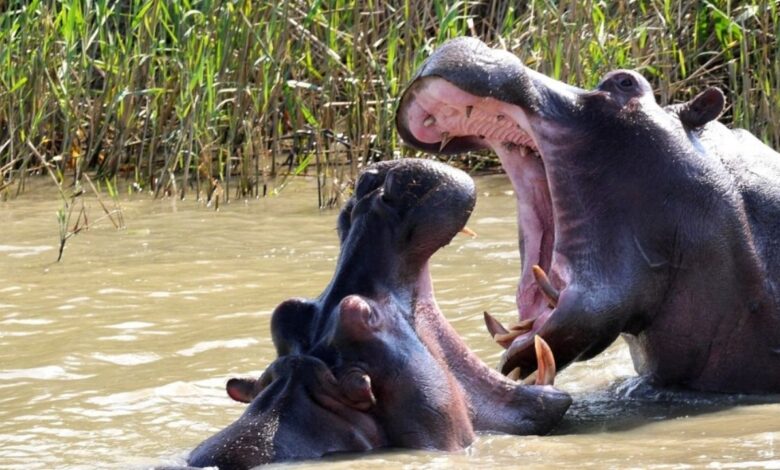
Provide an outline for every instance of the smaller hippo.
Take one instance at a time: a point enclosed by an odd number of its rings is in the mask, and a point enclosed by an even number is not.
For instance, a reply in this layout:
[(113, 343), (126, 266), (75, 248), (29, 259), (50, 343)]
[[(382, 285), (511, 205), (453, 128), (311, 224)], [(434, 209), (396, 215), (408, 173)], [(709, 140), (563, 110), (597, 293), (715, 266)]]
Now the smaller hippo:
[(358, 180), (354, 194), (341, 211), (338, 222), (341, 251), (336, 271), (326, 290), (315, 300), (291, 299), (280, 304), (272, 313), (271, 330), (278, 357), (258, 379), (231, 379), (226, 386), (229, 397), (249, 404), (242, 417), (198, 446), (189, 456), (189, 466), (241, 469), (267, 463), (320, 457), (327, 454), (393, 447), (452, 451), (469, 446), (478, 430), (519, 434), (546, 434), (560, 421), (572, 401), (569, 395), (551, 387), (555, 371), (553, 354), (540, 339), (537, 367), (541, 372), (533, 386), (512, 381), (484, 365), (465, 345), (437, 309), (427, 260), (463, 228), (475, 203), (474, 183), (462, 172), (442, 164), (423, 160), (403, 160), (380, 163), (367, 168)]

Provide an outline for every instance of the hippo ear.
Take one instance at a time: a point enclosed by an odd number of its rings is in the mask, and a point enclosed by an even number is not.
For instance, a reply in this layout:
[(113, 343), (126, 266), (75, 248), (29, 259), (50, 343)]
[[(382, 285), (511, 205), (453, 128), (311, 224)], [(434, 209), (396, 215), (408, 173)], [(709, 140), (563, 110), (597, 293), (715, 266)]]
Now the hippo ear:
[(683, 105), (679, 113), (680, 120), (685, 127), (692, 128), (698, 128), (718, 118), (724, 110), (725, 102), (725, 98), (722, 92), (718, 88), (710, 87), (700, 93), (691, 100)]
[(278, 357), (307, 350), (310, 346), (312, 341), (311, 335), (315, 329), (314, 323), (317, 318), (317, 308), (314, 303), (305, 299), (293, 298), (285, 301), (278, 305), (274, 310), (271, 317), (271, 331), (272, 339), (277, 351)]
[(249, 403), (253, 400), (255, 396), (254, 392), (257, 379), (241, 378), (231, 378), (226, 385), (226, 390), (229, 397), (236, 401), (244, 403)]

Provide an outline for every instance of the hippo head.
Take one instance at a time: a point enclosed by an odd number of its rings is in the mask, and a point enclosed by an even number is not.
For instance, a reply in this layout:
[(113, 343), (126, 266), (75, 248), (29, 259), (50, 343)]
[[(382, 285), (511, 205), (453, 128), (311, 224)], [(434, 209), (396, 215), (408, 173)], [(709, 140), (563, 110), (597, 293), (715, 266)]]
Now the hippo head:
[[(494, 49), (473, 38), (459, 38), (444, 44), (424, 62), (400, 100), (396, 118), (399, 134), (410, 147), (443, 154), (491, 148), (498, 156), (515, 189), (523, 266), (516, 296), (520, 322), (507, 328), (488, 316), (488, 329), (505, 349), (500, 370), (526, 376), (536, 369), (534, 336), (541, 336), (550, 344), (559, 368), (598, 354), (624, 332), (629, 338), (636, 368), (653, 373), (667, 381), (687, 380), (716, 363), (714, 357), (686, 356), (681, 344), (699, 341), (690, 329), (717, 327), (717, 315), (738, 311), (746, 300), (733, 288), (748, 281), (735, 278), (746, 275), (753, 287), (761, 282), (748, 268), (756, 253), (744, 240), (745, 215), (740, 213), (729, 173), (704, 138), (701, 129), (722, 113), (723, 93), (711, 88), (687, 103), (663, 108), (656, 103), (650, 84), (637, 72), (621, 70), (608, 73), (592, 91), (566, 85), (525, 67), (517, 57), (507, 51)], [(723, 246), (733, 249), (718, 268), (706, 267)], [(691, 314), (693, 308), (713, 314), (712, 325)], [(653, 328), (662, 327), (672, 337), (657, 342)], [(713, 291), (711, 281), (717, 277), (727, 288)], [(695, 273), (698, 266), (710, 271), (712, 278)], [(709, 228), (713, 217), (722, 225), (713, 230)], [(697, 350), (707, 352), (707, 343)]]
[(272, 314), (271, 331), (279, 358), (257, 379), (231, 379), (226, 386), (230, 397), (250, 404), (240, 419), (193, 450), (189, 465), (243, 468), (263, 463), (318, 457), (327, 454), (387, 447), (452, 450), (466, 447), (474, 439), (474, 431), (489, 430), (522, 434), (546, 433), (559, 421), (571, 402), (568, 395), (551, 388), (555, 360), (549, 354), (541, 354), (539, 367), (547, 372), (533, 385), (518, 384), (487, 368), (467, 348), (444, 319), (436, 305), (428, 265), (429, 258), (463, 229), (476, 201), (473, 181), (463, 172), (433, 161), (402, 160), (375, 164), (364, 171), (356, 184), (354, 194), (339, 214), (338, 225), (341, 250), (335, 274), (324, 292), (315, 300), (291, 299), (280, 304)]

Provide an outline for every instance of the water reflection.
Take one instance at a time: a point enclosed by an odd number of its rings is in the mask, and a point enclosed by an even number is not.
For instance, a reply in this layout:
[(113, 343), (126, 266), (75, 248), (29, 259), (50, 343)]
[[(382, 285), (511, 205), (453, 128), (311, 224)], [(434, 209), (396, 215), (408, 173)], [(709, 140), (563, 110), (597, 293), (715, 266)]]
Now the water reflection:
[[(233, 203), (216, 213), (189, 201), (151, 200), (141, 196), (123, 203), (128, 229), (120, 233), (101, 225), (70, 239), (61, 264), (55, 264), (57, 242), (57, 196), (26, 195), (20, 200), (0, 204), (0, 416), (0, 467), (31, 468), (139, 468), (153, 464), (180, 463), (188, 450), (241, 415), (244, 406), (228, 399), (223, 386), (230, 376), (258, 375), (275, 357), (268, 329), (271, 310), (281, 301), (293, 296), (311, 297), (319, 294), (330, 279), (338, 252), (334, 212), (313, 209), (316, 182), (297, 181), (279, 198)], [(576, 396), (575, 405), (556, 435), (546, 437), (482, 436), (467, 450), (458, 454), (392, 451), (357, 457), (337, 456), (310, 465), (338, 468), (424, 466), (428, 468), (521, 466), (526, 467), (664, 467), (685, 465), (716, 468), (764, 467), (780, 469), (780, 405), (720, 396), (664, 395), (635, 380), (627, 348), (620, 340), (595, 360), (569, 368), (556, 383)], [(477, 238), (460, 237), (434, 257), (431, 270), (442, 310), (471, 347), (489, 364), (496, 364), (501, 351), (487, 336), (481, 319), (484, 309), (505, 321), (515, 316), (514, 291), (519, 273), (513, 196), (504, 177), (479, 179), (479, 201), (469, 226), (479, 234)]]

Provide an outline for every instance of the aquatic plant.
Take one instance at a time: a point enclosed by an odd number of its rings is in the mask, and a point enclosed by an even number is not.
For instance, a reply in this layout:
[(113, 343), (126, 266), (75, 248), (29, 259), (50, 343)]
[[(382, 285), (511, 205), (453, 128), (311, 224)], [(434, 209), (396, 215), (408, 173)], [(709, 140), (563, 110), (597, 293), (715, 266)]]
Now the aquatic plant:
[[(355, 172), (366, 163), (412, 153), (400, 147), (393, 123), (396, 96), (420, 62), (442, 41), (459, 35), (474, 35), (518, 53), (532, 67), (550, 76), (586, 87), (594, 85), (606, 71), (618, 67), (639, 69), (653, 84), (660, 101), (684, 100), (708, 84), (725, 90), (730, 106), (725, 119), (748, 128), (777, 149), (780, 143), (780, 64), (778, 0), (688, 2), (679, 0), (555, 1), (327, 0), (264, 2), (241, 0), (0, 0), (0, 198), (22, 193), (26, 177), (54, 172), (60, 184), (81, 183), (87, 173), (98, 181), (129, 182), (126, 187), (160, 196), (165, 194), (209, 200), (262, 196), (279, 190), (288, 176), (305, 174), (317, 178), (320, 207), (338, 203)], [(473, 169), (497, 165), (490, 155), (459, 156), (462, 164)]]

